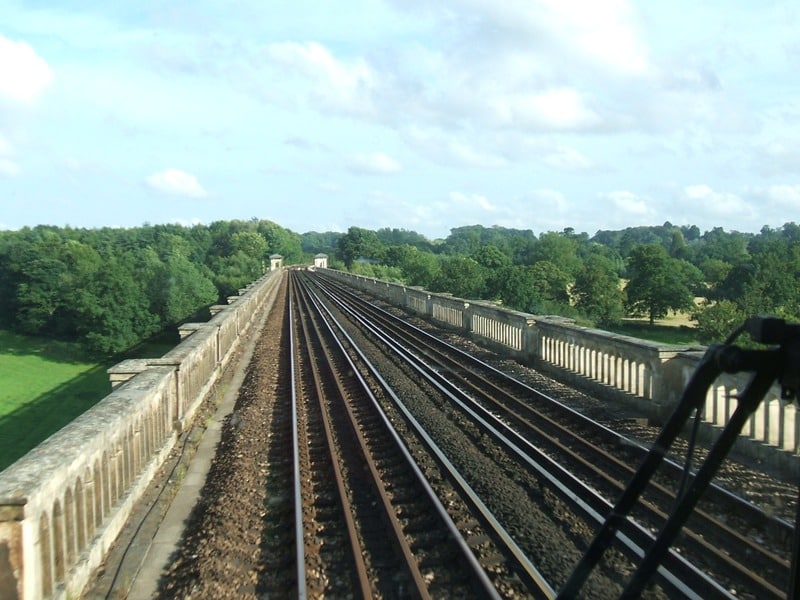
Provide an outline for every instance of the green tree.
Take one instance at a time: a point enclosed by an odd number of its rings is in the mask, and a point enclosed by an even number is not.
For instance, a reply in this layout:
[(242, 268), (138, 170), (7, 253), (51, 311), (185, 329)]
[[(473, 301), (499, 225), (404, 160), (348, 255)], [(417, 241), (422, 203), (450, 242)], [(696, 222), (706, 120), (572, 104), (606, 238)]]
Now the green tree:
[(228, 256), (218, 257), (211, 260), (210, 269), (213, 273), (213, 282), (217, 289), (220, 298), (224, 298), (237, 295), (239, 290), (254, 280), (253, 273), (261, 267), (256, 265), (252, 257), (240, 251)]
[(676, 227), (672, 230), (670, 245), (668, 249), (669, 255), (673, 258), (684, 260), (689, 260), (691, 257), (691, 251), (684, 237), (682, 230)]
[(482, 244), (482, 239), (483, 227), (479, 225), (473, 226), (465, 226), (451, 229), (450, 235), (446, 238), (444, 247), (447, 254), (467, 256), (478, 250)]
[(632, 249), (628, 261), (628, 272), (629, 280), (625, 288), (627, 296), (626, 308), (634, 316), (647, 316), (651, 325), (656, 319), (665, 317), (670, 310), (690, 310), (694, 305), (694, 295), (691, 289), (693, 282), (688, 280), (687, 272), (682, 261), (670, 258), (663, 246), (656, 244), (643, 244)]
[(797, 281), (800, 276), (800, 265), (792, 261), (788, 249), (779, 250), (772, 247), (754, 255), (752, 265), (751, 278), (744, 280), (744, 292), (740, 304), (748, 313), (768, 313), (786, 317), (793, 317), (800, 316), (800, 288)]
[(381, 228), (376, 231), (376, 236), (381, 244), (388, 247), (408, 245), (429, 252), (433, 250), (433, 246), (429, 240), (422, 235), (416, 232), (403, 229), (391, 228)]
[(750, 257), (748, 249), (748, 243), (752, 236), (736, 232), (726, 232), (720, 227), (716, 227), (701, 236), (697, 251), (697, 258), (698, 264), (702, 264), (703, 260), (707, 258), (719, 259), (734, 266), (748, 261)]
[(159, 315), (164, 326), (177, 324), (199, 310), (216, 302), (218, 298), (217, 289), (212, 281), (196, 266), (183, 256), (170, 256), (163, 265), (155, 291), (158, 295)]
[(257, 229), (258, 233), (266, 240), (267, 247), (266, 254), (279, 254), (283, 256), (285, 264), (299, 264), (303, 259), (303, 251), (301, 237), (297, 234), (286, 229), (273, 222), (263, 220), (258, 222)]
[(261, 276), (265, 271), (268, 259), (267, 252), (267, 243), (261, 234), (254, 231), (241, 231), (233, 234), (230, 241), (230, 256), (237, 256), (237, 262), (241, 267), (241, 275), (246, 279), (250, 281), (254, 280)]
[(707, 301), (693, 310), (689, 319), (697, 323), (698, 340), (707, 344), (724, 341), (731, 332), (746, 319), (746, 315), (735, 303), (728, 300), (722, 300), (711, 303)]
[(501, 269), (511, 264), (511, 258), (505, 254), (495, 245), (486, 245), (480, 247), (470, 255), (474, 260), (487, 269)]
[(306, 254), (314, 255), (321, 253), (331, 255), (336, 252), (338, 245), (338, 241), (344, 234), (337, 232), (318, 232), (312, 231), (301, 234), (301, 249)]
[(11, 277), (16, 283), (15, 295), (17, 308), (14, 320), (14, 328), (23, 333), (34, 335), (50, 335), (54, 333), (56, 312), (64, 305), (61, 283), (68, 274), (68, 266), (61, 260), (63, 240), (59, 234), (51, 228), (41, 228), (23, 232), (24, 239), (22, 243), (11, 249)]
[(511, 265), (501, 269), (497, 290), (498, 296), (502, 303), (509, 308), (533, 314), (541, 314), (544, 310), (544, 301), (538, 292), (534, 282), (535, 276), (532, 267), (523, 265)]
[(706, 296), (712, 299), (716, 299), (720, 289), (733, 268), (733, 265), (723, 260), (715, 258), (705, 258), (699, 266), (703, 276), (707, 289)]
[(582, 262), (578, 254), (581, 238), (572, 234), (569, 229), (567, 233), (547, 232), (540, 235), (537, 243), (533, 245), (528, 259), (532, 264), (542, 261), (547, 261), (569, 276), (573, 276), (581, 266)]
[(421, 250), (416, 247), (405, 244), (398, 246), (391, 246), (386, 249), (385, 259), (388, 266), (400, 269), (403, 281), (408, 285), (429, 288), (439, 273), (439, 260), (437, 256), (429, 252)]
[(482, 299), (485, 286), (485, 270), (474, 259), (458, 256), (443, 258), (441, 265), (441, 269), (437, 277), (432, 283), (431, 291), (450, 293), (458, 297), (469, 299)]
[(135, 267), (137, 262), (130, 257), (113, 258), (104, 262), (96, 274), (91, 291), (76, 310), (79, 316), (78, 329), (83, 345), (90, 351), (105, 355), (121, 352), (137, 344), (161, 329), (161, 322), (158, 316), (150, 311), (150, 300), (146, 286)]
[(507, 267), (511, 266), (511, 258), (505, 254), (495, 245), (485, 245), (477, 249), (471, 256), (485, 271), (485, 291), (488, 297), (498, 298), (502, 279), (503, 270)]
[(399, 283), (403, 281), (403, 273), (399, 268), (375, 263), (361, 263), (355, 262), (351, 271), (352, 273), (381, 280)]
[(533, 277), (533, 284), (538, 296), (549, 303), (550, 307), (554, 308), (560, 305), (566, 307), (569, 303), (569, 294), (568, 289), (570, 285), (570, 275), (553, 262), (546, 260), (540, 260), (531, 266), (531, 273)]
[(576, 275), (575, 281), (571, 288), (571, 293), (576, 307), (597, 323), (601, 325), (611, 325), (619, 322), (624, 315), (624, 306), (625, 296), (620, 286), (620, 281), (613, 262), (605, 257), (598, 254), (592, 254), (587, 257), (581, 268)]
[(241, 231), (233, 234), (230, 241), (231, 253), (242, 252), (248, 255), (260, 263), (266, 258), (267, 250), (267, 242), (263, 236), (259, 233), (254, 231)]
[(374, 231), (369, 230), (357, 227), (350, 227), (347, 233), (338, 240), (338, 256), (345, 264), (349, 270), (355, 261), (360, 258), (376, 260), (382, 258), (384, 248), (379, 241)]

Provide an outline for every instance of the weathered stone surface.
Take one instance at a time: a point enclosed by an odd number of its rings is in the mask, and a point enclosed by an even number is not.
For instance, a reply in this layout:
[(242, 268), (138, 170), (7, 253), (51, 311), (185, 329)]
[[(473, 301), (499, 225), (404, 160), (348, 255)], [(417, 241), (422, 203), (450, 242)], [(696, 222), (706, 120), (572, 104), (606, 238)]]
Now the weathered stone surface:
[(111, 394), (0, 473), (0, 597), (24, 600), (51, 596), (56, 590), (77, 598), (92, 572), (101, 562), (136, 501), (178, 437), (175, 427), (182, 427), (205, 396), (235, 348), (238, 335), (247, 328), (269, 294), (277, 290), (281, 275), (280, 271), (260, 279), (237, 298), (236, 304), (218, 311), (209, 323), (186, 324), (194, 332), (162, 358), (126, 360), (107, 370), (113, 386)]

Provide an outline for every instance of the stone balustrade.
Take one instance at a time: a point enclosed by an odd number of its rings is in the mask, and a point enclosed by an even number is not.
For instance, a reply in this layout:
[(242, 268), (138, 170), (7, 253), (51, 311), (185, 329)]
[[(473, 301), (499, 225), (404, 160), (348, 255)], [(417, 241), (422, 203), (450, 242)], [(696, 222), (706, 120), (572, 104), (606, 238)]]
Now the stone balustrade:
[(652, 403), (661, 403), (671, 383), (661, 366), (676, 355), (682, 348), (665, 347), (638, 339), (574, 325), (570, 320), (556, 317), (540, 317), (535, 319), (535, 326), (538, 332), (538, 343), (535, 349), (536, 357), (541, 361), (591, 380), (603, 386)]
[[(553, 316), (536, 316), (509, 310), (487, 302), (467, 300), (334, 270), (320, 270), (321, 274), (337, 280), (484, 341), (497, 350), (528, 364), (532, 364), (610, 401), (626, 403), (660, 424), (673, 412), (706, 349), (663, 345), (576, 325), (572, 320)], [(737, 451), (757, 458), (777, 468), (800, 474), (800, 413), (794, 403), (781, 402), (779, 386), (774, 386), (748, 421), (737, 443)], [(702, 415), (704, 424), (701, 430), (709, 441), (716, 439), (736, 408), (736, 394), (746, 386), (747, 374), (725, 375), (719, 377), (709, 390)]]
[(282, 272), (276, 270), (229, 299), (229, 305), (213, 307), (211, 319), (206, 323), (194, 323), (183, 329), (181, 343), (161, 358), (124, 361), (109, 370), (112, 392), (100, 402), (3, 471), (0, 475), (0, 598), (6, 600), (62, 599), (79, 597), (95, 569), (100, 566), (134, 506), (232, 356), (241, 336), (253, 323), (257, 314), (271, 305), (277, 293)]
[[(800, 415), (794, 402), (786, 402), (781, 399), (779, 386), (774, 384), (746, 423), (742, 432), (744, 439), (740, 438), (738, 444), (741, 449), (765, 462), (776, 462), (771, 450), (777, 449), (783, 452), (779, 456), (780, 466), (787, 466), (794, 471), (797, 460), (787, 461), (786, 456), (796, 457), (800, 455)], [(706, 431), (711, 440), (716, 439), (737, 408), (737, 393), (746, 387), (748, 380), (747, 376), (742, 374), (722, 374), (715, 381), (706, 397), (703, 412), (704, 421), (713, 426)], [(680, 353), (674, 361), (683, 387), (688, 383), (702, 357), (702, 351)], [(752, 440), (759, 443), (747, 445), (744, 449), (747, 440)]]

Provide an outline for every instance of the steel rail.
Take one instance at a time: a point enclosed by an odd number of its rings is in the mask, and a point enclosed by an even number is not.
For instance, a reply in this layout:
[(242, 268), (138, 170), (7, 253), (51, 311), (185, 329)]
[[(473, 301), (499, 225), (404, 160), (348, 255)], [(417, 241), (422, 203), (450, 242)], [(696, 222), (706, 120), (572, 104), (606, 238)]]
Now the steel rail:
[[(314, 277), (315, 283), (325, 282), (356, 302), (368, 311), (385, 319), (387, 323), (397, 323), (402, 328), (413, 331), (417, 336), (426, 339), (432, 348), (441, 347), (459, 357), (453, 361), (461, 371), (468, 365), (473, 365), (492, 374), (512, 386), (525, 396), (528, 401), (535, 400), (544, 402), (548, 408), (556, 410), (569, 418), (583, 423), (588, 427), (604, 433), (617, 439), (619, 444), (627, 447), (637, 454), (636, 458), (642, 461), (649, 451), (648, 447), (619, 433), (532, 387), (516, 379), (510, 375), (460, 349), (397, 317), (380, 307), (366, 301), (341, 284), (317, 272)], [(767, 514), (764, 510), (743, 498), (716, 484), (712, 483), (707, 491), (707, 496), (739, 507), (740, 514), (749, 521), (751, 525), (769, 534), (773, 540), (791, 540), (794, 525), (783, 519)], [(669, 458), (664, 458), (664, 466), (676, 477), (681, 477), (684, 467)]]
[[(349, 402), (345, 401), (349, 394), (343, 385), (340, 377), (336, 375), (332, 366), (339, 360), (333, 356), (328, 346), (328, 342), (335, 341), (335, 337), (328, 341), (324, 341), (321, 327), (327, 326), (329, 334), (333, 333), (327, 323), (319, 324), (312, 319), (310, 324), (314, 329), (313, 336), (306, 320), (302, 321), (304, 338), (309, 348), (313, 345), (312, 338), (320, 342), (321, 350), (325, 358), (325, 363), (329, 369), (329, 374), (333, 379), (352, 428), (352, 433), (356, 439), (371, 477), (370, 483), (377, 489), (382, 505), (385, 521), (389, 523), (394, 536), (393, 541), (398, 548), (406, 568), (414, 584), (416, 595), (427, 600), (431, 598), (427, 586), (395, 514), (376, 466), (367, 448), (368, 444), (360, 430), (356, 417)], [(347, 501), (347, 493), (340, 467), (336, 459), (337, 451), (334, 442), (334, 432), (324, 400), (327, 396), (322, 388), (320, 367), (313, 363), (314, 379), (317, 390), (317, 398), (322, 414), (330, 450), (343, 503)], [(362, 556), (362, 552), (354, 543), (353, 548), (359, 568), (359, 578), (362, 582), (362, 593), (367, 598), (370, 594), (369, 588), (364, 589), (363, 584), (369, 585), (367, 568)], [(353, 517), (354, 512), (348, 504), (344, 512), (348, 522), (348, 528), (355, 535), (355, 521)], [(373, 395), (368, 386), (363, 385), (363, 392), (372, 400)]]
[[(583, 424), (597, 434), (610, 437), (636, 455), (635, 459), (641, 461), (648, 452), (648, 448), (627, 438), (519, 381), (511, 376), (368, 302), (336, 282), (325, 280), (343, 294), (365, 308), (376, 319), (380, 320), (383, 328), (394, 331), (420, 352), (434, 360), (443, 360), (443, 372), (452, 371), (454, 375), (468, 379), (473, 377), (496, 390), (499, 395), (508, 398), (524, 411), (532, 411), (535, 416), (530, 418), (515, 415), (534, 428), (533, 421), (546, 421), (571, 438), (573, 444), (583, 444), (595, 450), (592, 445), (563, 426), (559, 420), (530, 406), (532, 399), (538, 399), (551, 415), (555, 408), (557, 413)], [(785, 593), (780, 582), (789, 581), (789, 560), (715, 517), (700, 506), (694, 511), (693, 519), (712, 531), (719, 531), (717, 539), (728, 539), (725, 546), (735, 549), (730, 554), (712, 540), (690, 529), (683, 531), (688, 539), (699, 548), (700, 553), (708, 552), (715, 555), (719, 570), (737, 572), (741, 581), (750, 583), (759, 593), (759, 597), (782, 598)], [(782, 519), (766, 514), (761, 508), (713, 483), (706, 492), (706, 499), (726, 507), (726, 514), (735, 514), (747, 523), (748, 529), (755, 528), (779, 545), (792, 539), (793, 525)], [(663, 506), (675, 502), (675, 494), (657, 482), (651, 482), (649, 490)], [(605, 452), (606, 459), (610, 461), (629, 478), (635, 470), (626, 463)], [(665, 460), (665, 472), (669, 477), (680, 478), (684, 468), (670, 460)], [(474, 365), (511, 389), (514, 393), (496, 384), (485, 376), (465, 370), (466, 365)], [(663, 516), (663, 511), (643, 500), (643, 507), (654, 511), (657, 516)], [(513, 394), (524, 396), (524, 401)], [(619, 491), (620, 482), (614, 484)]]
[[(372, 594), (369, 571), (364, 560), (364, 553), (360, 543), (354, 516), (355, 512), (350, 505), (345, 478), (339, 461), (337, 457), (337, 450), (332, 426), (326, 412), (324, 401), (326, 395), (323, 389), (320, 372), (315, 364), (312, 352), (311, 332), (305, 319), (301, 317), (299, 321), (303, 344), (297, 348), (306, 354), (314, 386), (315, 398), (318, 404), (325, 434), (325, 441), (331, 461), (331, 467), (334, 473), (334, 478), (341, 510), (341, 518), (345, 524), (352, 558), (356, 567), (356, 584), (362, 598), (369, 598)], [(295, 299), (299, 299), (300, 295), (294, 289)]]
[[(409, 466), (436, 512), (470, 568), (476, 583), (476, 590), (484, 597), (499, 600), (499, 594), (476, 558), (434, 490), (412, 455), (403, 439), (397, 431), (375, 395), (370, 392), (369, 396), (374, 409), (382, 421), (389, 435)], [(392, 396), (396, 396), (390, 386), (380, 376), (376, 368), (363, 354), (338, 321), (321, 301), (316, 297), (315, 303), (320, 311), (327, 315), (326, 323), (344, 357), (348, 362), (354, 375), (365, 389), (370, 389), (356, 363), (352, 360), (339, 337), (344, 338), (371, 374), (376, 377), (384, 392)]]
[[(464, 476), (460, 473), (421, 425), (410, 410), (384, 379), (377, 368), (361, 350), (346, 330), (342, 327), (340, 333), (348, 342), (372, 377), (378, 381), (414, 430), (419, 439), (423, 441), (425, 445), (461, 491), (462, 495), (479, 511), (481, 518), (507, 547), (508, 551), (517, 563), (517, 572), (527, 583), (535, 598), (555, 598), (555, 591), (538, 570), (530, 561), (511, 536), (483, 502), (480, 497), (471, 487)], [(463, 537), (455, 528), (454, 532), (463, 542)], [(472, 553), (467, 546), (463, 545), (471, 557)], [(335, 319), (328, 309), (323, 306), (334, 321)], [(436, 494), (431, 489), (430, 494)], [(442, 506), (441, 510), (447, 513)]]
[[(499, 385), (479, 373), (465, 370), (465, 365), (438, 349), (442, 344), (428, 344), (425, 339), (419, 340), (395, 323), (396, 319), (380, 319), (383, 330), (389, 330), (413, 348), (441, 367), (440, 373), (453, 373), (458, 385), (465, 386), (478, 398), (543, 438), (561, 452), (612, 486), (615, 494), (622, 493), (629, 478), (636, 472), (632, 466), (600, 448), (543, 412), (538, 411)], [(773, 574), (780, 573), (788, 584), (789, 560), (767, 549), (698, 507), (692, 516), (711, 531), (716, 530), (729, 537), (738, 557), (744, 554), (749, 558), (747, 564), (691, 528), (683, 531), (689, 542), (695, 545), (696, 552), (713, 556), (724, 573), (736, 572), (741, 581), (749, 583), (760, 598), (784, 598), (786, 592), (756, 569)], [(675, 494), (659, 482), (651, 482), (648, 488), (654, 499), (642, 498), (639, 504), (659, 526), (668, 518), (669, 506), (675, 502)], [(586, 455), (600, 454), (601, 458), (621, 474), (614, 477), (590, 459)], [(555, 436), (542, 428), (540, 422), (559, 432)], [(576, 445), (585, 449), (585, 455), (575, 451)], [(514, 404), (512, 408), (498, 399), (502, 398)], [(490, 388), (491, 394), (483, 388)]]
[(290, 371), (292, 436), (293, 448), (292, 453), (293, 457), (295, 537), (296, 543), (295, 559), (296, 563), (296, 586), (298, 599), (305, 600), (308, 596), (306, 580), (303, 514), (303, 503), (301, 489), (301, 475), (299, 443), (298, 399), (296, 380), (297, 373), (295, 363), (295, 353), (300, 350), (295, 345), (293, 321), (293, 304), (290, 300), (288, 304), (288, 328), (290, 352), (289, 351)]
[[(593, 490), (534, 446), (485, 408), (476, 403), (452, 383), (422, 361), (415, 355), (386, 336), (382, 329), (365, 320), (359, 312), (346, 305), (341, 299), (331, 297), (344, 312), (348, 313), (366, 329), (406, 360), (408, 365), (448, 397), (467, 414), (494, 436), (515, 456), (550, 482), (562, 497), (575, 505), (589, 518), (597, 524), (602, 523), (611, 505)], [(685, 597), (704, 598), (709, 596), (735, 598), (729, 592), (684, 558), (671, 551), (658, 571), (661, 578)], [(618, 537), (629, 553), (636, 558), (641, 558), (654, 539), (644, 527), (633, 521), (627, 521)], [(690, 579), (691, 583), (685, 583), (683, 579)]]

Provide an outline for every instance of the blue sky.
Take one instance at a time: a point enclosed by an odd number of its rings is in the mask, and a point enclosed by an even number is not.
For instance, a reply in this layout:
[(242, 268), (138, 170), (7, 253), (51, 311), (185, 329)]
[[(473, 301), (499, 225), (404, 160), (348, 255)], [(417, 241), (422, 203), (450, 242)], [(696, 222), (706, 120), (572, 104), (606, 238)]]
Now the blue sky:
[(753, 232), (800, 219), (800, 6), (797, 2), (600, 0), (314, 0), (140, 0), (136, 2), (5, 0), (0, 8), (0, 229), (45, 224), (96, 227), (259, 218), (271, 220), (296, 232), (392, 227), (414, 230), (432, 238), (445, 237), (453, 227), (476, 224), (531, 229), (536, 233), (572, 228), (581, 233), (663, 223)]

